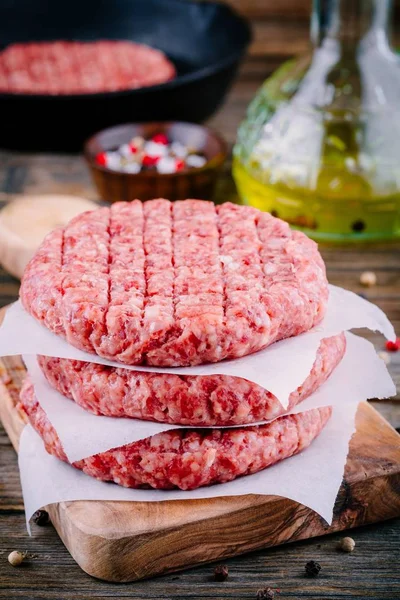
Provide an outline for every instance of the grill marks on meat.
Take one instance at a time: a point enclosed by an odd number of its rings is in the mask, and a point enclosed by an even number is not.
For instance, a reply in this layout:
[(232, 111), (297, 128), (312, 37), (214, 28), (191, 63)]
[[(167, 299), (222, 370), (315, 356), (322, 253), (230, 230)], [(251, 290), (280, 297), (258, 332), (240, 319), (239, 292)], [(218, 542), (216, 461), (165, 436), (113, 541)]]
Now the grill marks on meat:
[(84, 213), (81, 218), (72, 220), (69, 225), (64, 231), (62, 262), (62, 298), (61, 302), (66, 340), (89, 352), (93, 352), (93, 347), (100, 347), (106, 333), (106, 314), (109, 306), (110, 270), (110, 211), (106, 209), (100, 209), (92, 212)]
[[(50, 385), (64, 396), (73, 400), (83, 408), (95, 414), (117, 417), (127, 417), (193, 426), (242, 425), (275, 418), (285, 411), (275, 396), (256, 384), (241, 378), (221, 375), (203, 376), (186, 376), (140, 372), (71, 360), (40, 356), (37, 360)], [(289, 396), (289, 410), (310, 395), (325, 382), (344, 355), (346, 344), (346, 337), (342, 334), (321, 341), (312, 370), (303, 384)]]
[[(224, 327), (224, 299), (222, 291), (221, 268), (219, 261), (217, 215), (213, 204), (201, 201), (188, 201), (170, 204), (172, 216), (172, 251), (170, 267), (164, 266), (167, 276), (160, 270), (160, 278), (165, 279), (167, 284), (167, 301), (163, 297), (162, 289), (151, 315), (150, 327), (154, 327), (154, 318), (163, 334), (161, 338), (148, 335), (149, 343), (144, 349), (149, 364), (171, 364), (171, 356), (174, 364), (189, 364), (197, 362), (197, 355), (202, 354), (201, 362), (213, 362), (221, 360), (220, 340)], [(146, 255), (147, 264), (152, 263), (157, 256), (157, 248), (153, 248)], [(148, 219), (154, 220), (154, 209), (146, 203), (143, 208), (148, 210)], [(160, 205), (165, 207), (165, 200), (159, 200)], [(169, 300), (169, 289), (173, 295), (173, 299)], [(162, 247), (159, 252), (164, 254)]]
[(21, 285), (21, 299), (26, 310), (51, 330), (67, 339), (73, 346), (125, 364), (146, 364), (158, 366), (186, 366), (240, 357), (263, 348), (280, 339), (307, 331), (322, 319), (327, 302), (328, 290), (324, 264), (315, 243), (299, 232), (293, 232), (286, 223), (256, 209), (226, 203), (217, 207), (206, 201), (188, 200), (173, 203), (161, 199), (148, 202), (117, 203), (76, 217), (63, 229), (49, 234), (27, 268)]
[(60, 41), (56, 42), (26, 43), (10, 45), (0, 53), (0, 92), (5, 93), (57, 95), (72, 94), (87, 94), (131, 89), (159, 84), (173, 79), (176, 75), (175, 67), (162, 52), (148, 46), (127, 41), (73, 42)]
[[(203, 486), (230, 481), (237, 477), (257, 472), (277, 462), (304, 450), (319, 434), (330, 418), (332, 407), (323, 407), (297, 414), (283, 416), (266, 425), (224, 430), (172, 430), (75, 462), (73, 466), (98, 479), (133, 488), (179, 489), (186, 490), (195, 489)], [(43, 439), (47, 452), (68, 463), (68, 461), (56, 432), (35, 397), (33, 386), (28, 377), (21, 391), (21, 407), (27, 415), (32, 425)]]

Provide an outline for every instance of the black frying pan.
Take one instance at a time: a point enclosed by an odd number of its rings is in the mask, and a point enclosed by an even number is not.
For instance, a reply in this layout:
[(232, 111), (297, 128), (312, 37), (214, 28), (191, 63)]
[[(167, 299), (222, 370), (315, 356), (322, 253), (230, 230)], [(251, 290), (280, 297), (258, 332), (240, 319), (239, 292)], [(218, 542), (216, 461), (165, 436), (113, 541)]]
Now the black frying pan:
[(0, 146), (24, 150), (75, 150), (80, 148), (84, 139), (99, 129), (123, 122), (178, 120), (200, 122), (209, 117), (221, 103), (236, 72), (240, 60), (250, 40), (250, 31), (247, 22), (225, 5), (218, 3), (200, 3), (179, 0), (0, 0), (0, 46), (4, 47), (13, 42), (63, 40), (126, 39), (144, 43), (163, 50), (177, 67), (178, 77), (171, 82), (151, 87), (125, 91), (83, 95), (60, 96), (0, 94)]

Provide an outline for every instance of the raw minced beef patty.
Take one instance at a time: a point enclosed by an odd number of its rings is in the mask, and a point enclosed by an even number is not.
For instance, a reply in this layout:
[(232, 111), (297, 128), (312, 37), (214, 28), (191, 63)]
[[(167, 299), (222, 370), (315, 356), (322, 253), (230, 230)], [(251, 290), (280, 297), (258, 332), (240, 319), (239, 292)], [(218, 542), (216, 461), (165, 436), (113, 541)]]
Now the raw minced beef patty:
[[(90, 363), (50, 357), (38, 356), (38, 362), (49, 383), (64, 396), (72, 399), (83, 408), (95, 414), (117, 417), (127, 417), (193, 426), (241, 425), (275, 418), (285, 411), (275, 396), (260, 386), (242, 378), (223, 375), (199, 376), (187, 376), (141, 372)], [(345, 353), (346, 337), (342, 334), (321, 341), (312, 370), (303, 384), (289, 396), (289, 408), (293, 407), (314, 392), (330, 375)]]
[[(170, 489), (179, 488), (183, 490), (195, 489), (203, 486), (230, 481), (240, 476), (257, 472), (306, 448), (321, 431), (331, 416), (331, 407), (322, 407), (297, 414), (283, 416), (265, 425), (234, 429), (192, 430), (172, 430), (75, 462), (73, 466), (98, 479), (133, 488), (150, 487), (158, 489)], [(36, 400), (33, 387), (28, 377), (21, 390), (21, 409), (25, 411), (32, 425), (43, 439), (47, 452), (68, 463), (68, 461), (56, 432)]]
[(105, 41), (79, 42), (65, 41), (11, 44), (0, 53), (0, 92), (5, 93), (36, 94), (52, 95), (97, 93), (131, 89), (163, 83), (175, 77), (176, 73), (175, 67), (162, 52), (145, 45), (126, 41)]
[(27, 267), (22, 281), (21, 300), (26, 310), (44, 325), (76, 347), (109, 359), (132, 365), (179, 366), (194, 365), (247, 355), (281, 339), (296, 335), (308, 330), (321, 321), (327, 304), (328, 290), (324, 264), (315, 243), (300, 232), (292, 231), (286, 223), (254, 208), (226, 203), (219, 206), (200, 200), (170, 201), (160, 199), (147, 202), (119, 203), (77, 216), (68, 225), (49, 234)]

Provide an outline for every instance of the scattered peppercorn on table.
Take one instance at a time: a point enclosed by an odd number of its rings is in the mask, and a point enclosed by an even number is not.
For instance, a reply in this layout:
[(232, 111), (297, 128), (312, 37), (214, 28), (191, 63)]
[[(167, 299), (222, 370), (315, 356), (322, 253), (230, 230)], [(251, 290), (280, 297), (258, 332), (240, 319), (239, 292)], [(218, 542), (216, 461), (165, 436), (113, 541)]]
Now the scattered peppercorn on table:
[[(37, 515), (32, 524), (33, 538), (27, 538), (16, 456), (6, 435), (1, 428), (0, 525), (0, 599), (81, 600), (116, 597), (133, 599), (244, 598), (383, 598), (392, 599), (400, 597), (400, 578), (398, 566), (400, 557), (400, 519), (347, 532), (278, 547), (227, 560), (222, 564), (205, 566), (151, 580), (120, 586), (92, 579), (80, 570), (43, 514)], [(386, 312), (399, 334), (400, 330), (400, 249), (398, 245), (349, 249), (337, 247), (322, 248), (330, 282), (363, 294)], [(1, 190), (4, 194), (3, 201), (12, 201), (13, 193), (73, 193), (92, 198), (96, 197), (83, 161), (76, 157), (19, 155), (3, 152), (0, 157)], [(214, 118), (213, 124), (230, 142), (234, 141), (236, 126), (261, 80), (253, 75), (236, 82), (226, 107)], [(384, 354), (384, 359), (398, 387), (400, 383), (400, 353), (386, 348), (381, 335), (367, 335)], [(19, 283), (0, 269), (0, 306), (6, 305), (17, 298)], [(391, 401), (373, 402), (375, 406), (396, 429), (400, 429), (400, 395)], [(219, 195), (228, 200), (234, 198), (234, 189), (227, 170), (226, 177), (220, 182)], [(372, 271), (376, 278), (376, 284), (363, 284), (361, 274)]]

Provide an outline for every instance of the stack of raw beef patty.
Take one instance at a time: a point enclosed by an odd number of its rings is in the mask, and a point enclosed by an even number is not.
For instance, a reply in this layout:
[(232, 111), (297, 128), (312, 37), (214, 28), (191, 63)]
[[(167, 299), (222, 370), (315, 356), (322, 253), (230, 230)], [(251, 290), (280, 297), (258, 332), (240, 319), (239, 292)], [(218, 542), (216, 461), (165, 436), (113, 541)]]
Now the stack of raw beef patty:
[[(38, 362), (50, 385), (85, 409), (99, 415), (149, 420), (188, 426), (169, 431), (72, 463), (89, 475), (129, 487), (180, 488), (185, 490), (226, 481), (261, 470), (306, 448), (328, 422), (331, 412), (330, 406), (288, 415), (274, 395), (245, 379), (223, 375), (189, 376), (127, 370), (123, 364), (180, 367), (240, 358), (282, 339), (305, 332), (322, 320), (329, 295), (324, 265), (315, 243), (280, 220), (252, 208), (228, 203), (218, 206), (205, 201), (189, 200), (172, 203), (163, 199), (146, 202), (119, 203), (80, 215), (48, 236), (26, 269), (21, 288), (23, 306), (34, 318), (75, 347), (121, 363), (121, 368), (41, 356)], [(345, 353), (344, 334), (322, 340), (312, 370), (304, 384), (290, 395), (289, 409), (305, 399), (327, 379)], [(33, 386), (28, 377), (21, 393), (21, 406), (51, 454), (68, 461), (57, 435), (36, 399)], [(275, 419), (264, 425), (245, 425)], [(211, 425), (215, 429), (194, 429)]]

